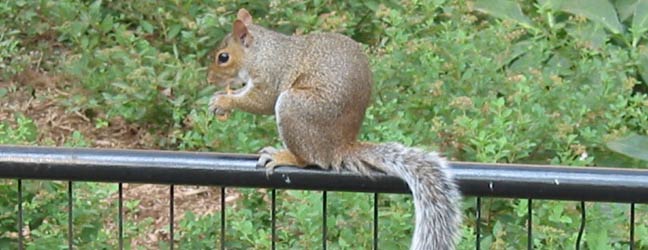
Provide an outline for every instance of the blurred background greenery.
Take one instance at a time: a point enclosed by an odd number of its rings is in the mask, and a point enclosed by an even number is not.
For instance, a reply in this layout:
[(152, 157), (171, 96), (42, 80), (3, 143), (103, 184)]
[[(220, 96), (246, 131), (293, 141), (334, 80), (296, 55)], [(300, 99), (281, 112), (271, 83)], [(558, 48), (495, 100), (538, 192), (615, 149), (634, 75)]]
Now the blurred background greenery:
[[(236, 113), (227, 121), (212, 120), (205, 107), (215, 88), (206, 83), (207, 54), (229, 30), (237, 9), (247, 7), (259, 24), (290, 35), (327, 31), (346, 34), (363, 44), (370, 57), (376, 81), (373, 102), (363, 126), (362, 140), (399, 142), (442, 152), (452, 160), (485, 162), (557, 164), (578, 167), (611, 166), (629, 168), (647, 168), (648, 100), (648, 0), (532, 1), (491, 0), (363, 1), (147, 1), (13, 0), (0, 3), (0, 143), (86, 147), (131, 148), (252, 153), (267, 145), (279, 146), (273, 118)], [(24, 181), (27, 249), (66, 249), (66, 182)], [(117, 242), (115, 184), (79, 183), (75, 185), (75, 245), (80, 249), (114, 249)], [(227, 249), (267, 249), (270, 245), (268, 193), (264, 190), (238, 189), (229, 192)], [(320, 192), (279, 191), (278, 249), (315, 249), (321, 245)], [(329, 195), (328, 240), (330, 249), (371, 249), (372, 194), (333, 193)], [(525, 249), (527, 200), (506, 199), (483, 199), (483, 249)], [(580, 215), (576, 202), (536, 201), (534, 207), (534, 246), (539, 249), (568, 249), (574, 247)], [(588, 203), (588, 220), (584, 246), (588, 249), (628, 249), (628, 204)], [(157, 216), (165, 215), (167, 209), (144, 199), (151, 195), (134, 186), (127, 204), (126, 238), (128, 249), (157, 249), (166, 246), (166, 229), (152, 216), (145, 216), (150, 207), (159, 207)], [(188, 207), (178, 219), (175, 238), (178, 249), (213, 249), (218, 241), (217, 193), (210, 189), (193, 195), (213, 202), (205, 212)], [(380, 206), (381, 249), (407, 249), (412, 231), (412, 205), (409, 195), (381, 195)], [(0, 180), (0, 249), (17, 249), (16, 180)], [(460, 249), (474, 248), (474, 198), (464, 199), (465, 219)], [(636, 249), (648, 249), (648, 206), (637, 205)]]

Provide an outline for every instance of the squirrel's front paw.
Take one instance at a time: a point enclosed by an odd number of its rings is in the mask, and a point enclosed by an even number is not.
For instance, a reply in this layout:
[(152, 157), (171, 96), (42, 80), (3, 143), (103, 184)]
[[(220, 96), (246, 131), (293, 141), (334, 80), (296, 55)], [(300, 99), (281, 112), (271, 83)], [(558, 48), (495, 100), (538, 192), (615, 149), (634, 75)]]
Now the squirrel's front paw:
[(217, 116), (226, 116), (230, 113), (232, 105), (232, 101), (231, 97), (223, 92), (216, 92), (212, 97), (209, 104), (209, 112)]

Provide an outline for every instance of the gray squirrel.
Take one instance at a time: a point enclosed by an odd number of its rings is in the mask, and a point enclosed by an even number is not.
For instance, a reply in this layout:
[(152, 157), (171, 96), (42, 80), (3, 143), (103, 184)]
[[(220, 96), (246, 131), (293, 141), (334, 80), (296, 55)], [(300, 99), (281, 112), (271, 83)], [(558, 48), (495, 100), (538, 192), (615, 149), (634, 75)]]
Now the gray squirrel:
[[(397, 143), (376, 144), (356, 141), (370, 99), (373, 81), (367, 57), (358, 43), (343, 35), (331, 33), (324, 33), (295, 36), (284, 35), (254, 24), (250, 13), (244, 9), (240, 9), (231, 31), (213, 53), (213, 61), (208, 69), (208, 81), (228, 89), (214, 94), (209, 105), (210, 111), (221, 117), (236, 109), (256, 114), (275, 115), (279, 134), (286, 149), (263, 148), (257, 165), (266, 167), (270, 171), (278, 165), (290, 165), (300, 167), (315, 165), (325, 169), (341, 170), (345, 169), (367, 175), (374, 170), (398, 176), (408, 183), (414, 198), (415, 210), (415, 227), (411, 246), (411, 250), (454, 249), (461, 221), (460, 201), (461, 196), (444, 159), (436, 153), (406, 147)], [(229, 89), (240, 84), (245, 85), (234, 91)]]

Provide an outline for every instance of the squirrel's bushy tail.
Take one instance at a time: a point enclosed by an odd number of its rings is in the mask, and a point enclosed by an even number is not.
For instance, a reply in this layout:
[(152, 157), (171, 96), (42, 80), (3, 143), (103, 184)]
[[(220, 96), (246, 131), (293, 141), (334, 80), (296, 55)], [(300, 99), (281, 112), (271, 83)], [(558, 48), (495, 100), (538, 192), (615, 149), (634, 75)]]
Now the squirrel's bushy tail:
[(460, 206), (460, 194), (448, 170), (446, 161), (436, 153), (423, 151), (419, 149), (406, 147), (397, 143), (375, 144), (363, 144), (357, 146), (343, 161), (343, 166), (350, 170), (367, 174), (368, 169), (374, 168), (380, 171), (401, 177), (408, 184), (414, 197), (415, 211), (415, 229), (412, 240), (411, 250), (439, 250), (454, 249), (458, 234), (461, 219)]

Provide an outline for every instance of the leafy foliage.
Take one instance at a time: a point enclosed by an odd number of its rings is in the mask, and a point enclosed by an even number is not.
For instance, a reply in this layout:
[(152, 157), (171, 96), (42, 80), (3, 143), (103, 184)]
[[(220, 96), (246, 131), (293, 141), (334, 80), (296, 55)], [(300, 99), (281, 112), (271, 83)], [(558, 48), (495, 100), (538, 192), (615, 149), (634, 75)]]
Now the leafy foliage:
[[(553, 1), (432, 0), (422, 1), (247, 1), (242, 7), (238, 1), (43, 1), (1, 1), (0, 6), (0, 78), (9, 79), (27, 67), (69, 76), (74, 82), (68, 89), (72, 96), (60, 101), (72, 111), (81, 111), (97, 123), (119, 117), (157, 132), (156, 147), (187, 150), (239, 152), (253, 152), (266, 145), (279, 145), (272, 118), (236, 113), (227, 121), (217, 121), (206, 113), (206, 102), (215, 89), (205, 82), (207, 54), (230, 27), (236, 9), (246, 6), (260, 24), (285, 33), (300, 34), (325, 31), (343, 32), (365, 45), (373, 66), (376, 83), (373, 106), (369, 109), (361, 139), (376, 141), (396, 141), (440, 150), (453, 159), (466, 161), (543, 163), (583, 166), (617, 166), (646, 167), (646, 161), (632, 160), (608, 150), (606, 144), (629, 134), (648, 135), (648, 1), (640, 0)], [(318, 192), (280, 191), (278, 245), (292, 249), (311, 249), (320, 246), (320, 211), (310, 208), (322, 206)], [(328, 244), (337, 249), (365, 249), (371, 243), (371, 200), (366, 194), (336, 193), (329, 198)], [(65, 184), (44, 182), (25, 187), (34, 198), (27, 195), (25, 205), (35, 212), (26, 215), (34, 234), (30, 247), (61, 248), (66, 215), (58, 212), (65, 204)], [(269, 247), (269, 212), (266, 194), (251, 190), (240, 191), (245, 198), (228, 211), (227, 244), (232, 248), (264, 249)], [(482, 247), (496, 249), (520, 249), (526, 247), (526, 200), (485, 199)], [(534, 201), (534, 247), (558, 250), (574, 246), (580, 213), (575, 202)], [(627, 206), (616, 204), (588, 204), (588, 227), (585, 238), (588, 249), (626, 249)], [(403, 249), (410, 245), (412, 206), (408, 195), (380, 195), (380, 236), (386, 249)], [(88, 197), (77, 198), (79, 217), (74, 221), (83, 226), (74, 243), (89, 249), (110, 248), (115, 235), (93, 219), (115, 212), (98, 209), (97, 203), (114, 189), (88, 185)], [(211, 249), (217, 236), (218, 215), (199, 217), (188, 214), (180, 224), (179, 245), (187, 249)], [(11, 124), (0, 121), (0, 143), (34, 143), (37, 129), (30, 120), (20, 116)], [(0, 218), (10, 218), (16, 203), (14, 182), (8, 181), (0, 185)], [(474, 248), (474, 204), (471, 198), (465, 198), (466, 219), (460, 249)], [(640, 216), (636, 231), (637, 249), (648, 249), (646, 219)], [(69, 146), (90, 146), (81, 133), (69, 139)], [(15, 232), (15, 220), (1, 219), (2, 232)], [(13, 239), (7, 233), (0, 235), (0, 245)], [(136, 224), (126, 230), (129, 235), (138, 233)], [(92, 119), (93, 114), (106, 114), (106, 119)], [(8, 91), (0, 87), (0, 99)], [(640, 212), (648, 211), (645, 206), (637, 206)]]
[(33, 143), (36, 139), (37, 133), (37, 129), (33, 121), (21, 115), (16, 115), (14, 123), (16, 124), (12, 126), (10, 123), (4, 121), (0, 122), (0, 144), (28, 144)]
[[(26, 249), (51, 249), (68, 248), (66, 243), (67, 233), (66, 227), (68, 219), (67, 210), (67, 184), (63, 182), (53, 181), (22, 180), (23, 231)], [(105, 204), (109, 197), (115, 193), (115, 184), (83, 183), (76, 183), (74, 191), (73, 206), (74, 214), (73, 222), (75, 230), (74, 245), (86, 249), (110, 249), (116, 242), (116, 234), (108, 228), (107, 219), (116, 213), (116, 204)], [(0, 233), (0, 249), (17, 249), (18, 226), (18, 185), (16, 180), (0, 180)], [(21, 115), (17, 115), (14, 125), (0, 121), (0, 144), (34, 144), (38, 134), (37, 129), (33, 121)], [(66, 145), (79, 147), (88, 145), (79, 133), (74, 133), (71, 139)], [(128, 239), (137, 230), (131, 225), (127, 225), (124, 236)]]

